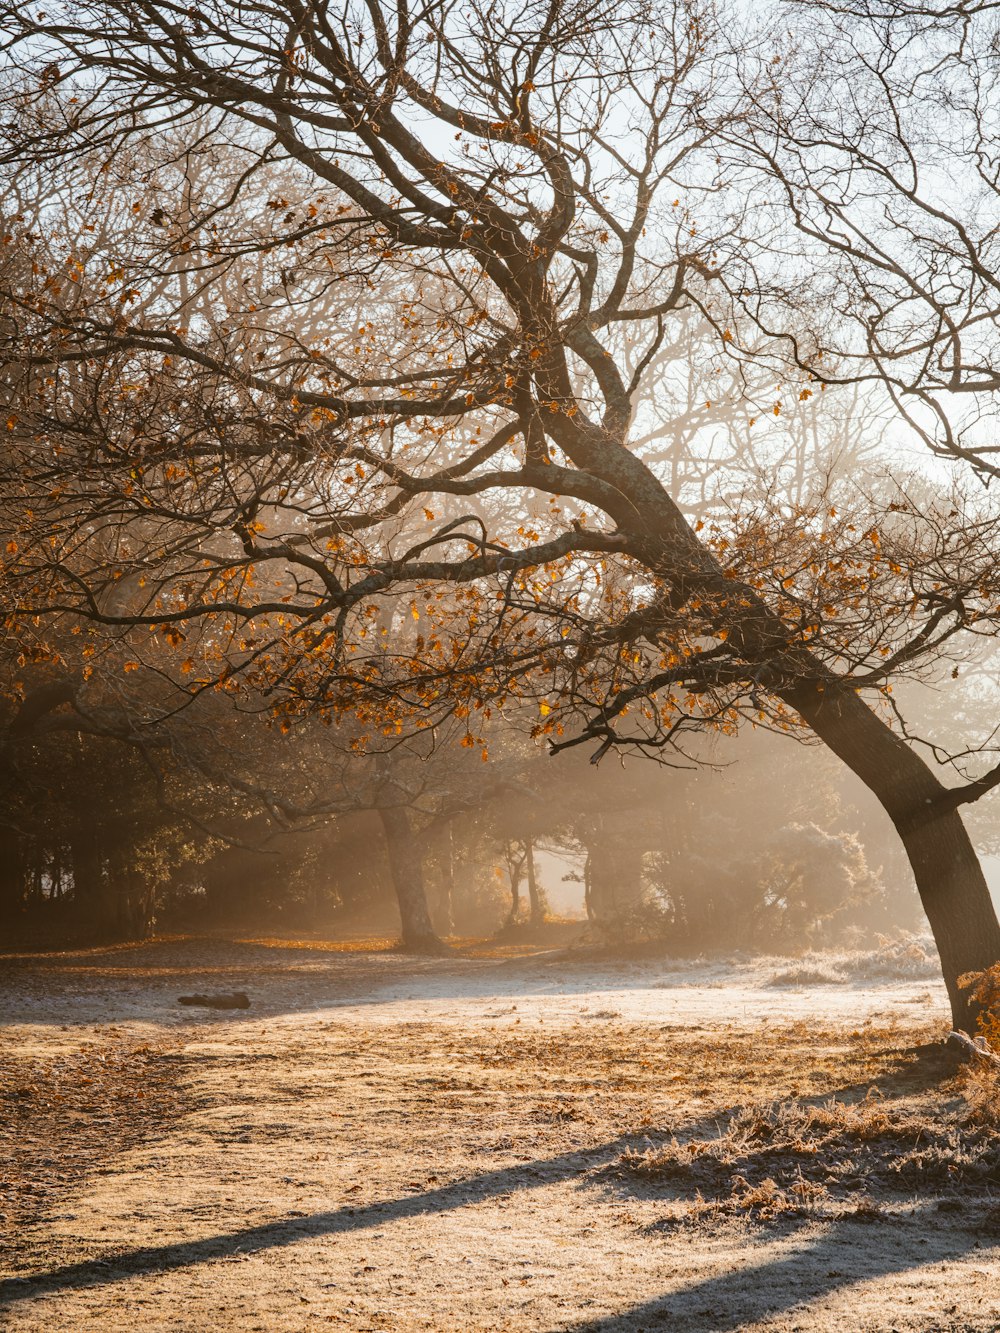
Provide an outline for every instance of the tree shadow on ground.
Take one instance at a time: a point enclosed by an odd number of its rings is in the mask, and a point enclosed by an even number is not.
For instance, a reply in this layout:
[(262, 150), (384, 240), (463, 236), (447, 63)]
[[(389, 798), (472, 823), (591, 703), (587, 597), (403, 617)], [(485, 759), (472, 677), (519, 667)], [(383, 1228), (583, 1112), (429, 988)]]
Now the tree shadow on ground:
[(0, 1282), (0, 1310), (8, 1302), (33, 1296), (123, 1281), (140, 1274), (169, 1272), (239, 1254), (243, 1255), (284, 1247), (309, 1239), (355, 1232), (429, 1214), (449, 1212), (496, 1197), (581, 1177), (590, 1169), (639, 1142), (638, 1136), (628, 1135), (591, 1149), (579, 1150), (487, 1172), (413, 1195), (270, 1222), (192, 1241), (140, 1248)]
[[(637, 1198), (670, 1204), (695, 1203), (706, 1214), (765, 1183), (790, 1192), (785, 1221), (806, 1195), (795, 1193), (795, 1186), (815, 1185), (814, 1197), (833, 1207), (905, 1202), (947, 1195), (954, 1212), (962, 1211), (962, 1198), (993, 1190), (1000, 1182), (1000, 1138), (987, 1125), (960, 1122), (961, 1096), (942, 1087), (961, 1065), (957, 1053), (940, 1042), (886, 1052), (886, 1062), (876, 1078), (805, 1094), (769, 1094), (756, 1089), (700, 1118), (654, 1127), (640, 1147), (647, 1151), (612, 1159), (591, 1172), (590, 1180), (622, 1202)], [(655, 1150), (662, 1144), (668, 1149), (662, 1157)], [(727, 1213), (740, 1215), (740, 1208), (730, 1206)], [(933, 1105), (922, 1099), (936, 1093)]]
[[(972, 1231), (934, 1225), (931, 1215), (874, 1224), (850, 1218), (835, 1218), (825, 1224), (820, 1234), (805, 1238), (804, 1243), (759, 1263), (743, 1266), (684, 1285), (669, 1294), (618, 1311), (564, 1326), (563, 1333), (655, 1333), (665, 1329), (725, 1333), (796, 1311), (843, 1289), (871, 1280), (910, 1273), (935, 1264), (958, 1261), (983, 1246)], [(959, 1322), (924, 1324), (927, 1329), (997, 1328), (997, 1324)], [(924, 1310), (921, 1317), (935, 1318), (945, 1312)], [(993, 1309), (982, 1313), (992, 1317)]]
[[(817, 1219), (799, 1216), (762, 1230), (764, 1238), (789, 1239), (805, 1225), (813, 1231), (798, 1247), (762, 1262), (698, 1281), (624, 1311), (602, 1314), (582, 1323), (561, 1326), (569, 1333), (606, 1333), (681, 1326), (686, 1329), (736, 1330), (753, 1319), (780, 1313), (858, 1282), (957, 1259), (982, 1245), (975, 1233), (924, 1209), (919, 1217), (880, 1220), (878, 1245), (872, 1244), (873, 1223), (849, 1217), (833, 1217), (816, 1236)], [(626, 1151), (667, 1139), (668, 1132), (623, 1135), (598, 1146), (500, 1168), (416, 1194), (301, 1216), (291, 1216), (194, 1240), (111, 1251), (104, 1256), (0, 1281), (0, 1309), (28, 1300), (184, 1270), (237, 1255), (247, 1256), (432, 1215), (448, 1213), (506, 1196), (574, 1180), (587, 1189)], [(710, 1132), (717, 1118), (710, 1114), (684, 1127), (692, 1137)]]
[[(416, 1218), (451, 1213), (495, 1198), (571, 1181), (591, 1190), (598, 1184), (635, 1197), (645, 1191), (613, 1174), (613, 1166), (626, 1148), (639, 1149), (665, 1141), (675, 1131), (690, 1139), (717, 1132), (721, 1112), (713, 1112), (691, 1122), (616, 1138), (594, 1147), (486, 1172), (416, 1194), (300, 1216), (288, 1216), (195, 1240), (137, 1247), (0, 1282), (0, 1309), (15, 1302), (128, 1281), (136, 1277), (181, 1271), (221, 1260), (368, 1230)], [(786, 1221), (761, 1234), (792, 1241), (801, 1227), (811, 1227), (796, 1249), (737, 1270), (705, 1278), (624, 1311), (606, 1311), (585, 1322), (561, 1327), (579, 1333), (667, 1328), (734, 1330), (757, 1318), (781, 1313), (855, 1283), (962, 1257), (981, 1244), (975, 1233), (955, 1224), (956, 1219), (925, 1212), (922, 1218), (878, 1222), (879, 1245), (872, 1244), (872, 1223), (839, 1216), (822, 1223), (809, 1218)], [(119, 950), (72, 955), (68, 968), (96, 966), (93, 985), (109, 985), (108, 977), (117, 975), (123, 988), (148, 989), (152, 975), (166, 1005), (181, 979), (185, 991), (204, 988), (195, 978), (201, 965), (214, 988), (239, 989), (238, 975), (215, 962), (218, 941), (201, 941), (157, 950)], [(331, 971), (291, 972), (289, 985), (315, 979), (302, 996), (279, 994), (240, 1018), (330, 1006), (322, 991), (335, 974), (348, 970), (352, 994), (340, 1003), (380, 1003), (443, 965), (421, 962), (407, 975), (381, 973), (378, 958), (331, 953), (290, 946), (279, 954), (292, 960), (305, 955)], [(952, 1057), (938, 1045), (898, 1051), (895, 1065), (879, 1076), (883, 1094), (902, 1098), (934, 1088), (953, 1068)], [(499, 1000), (490, 979), (510, 964), (472, 963), (465, 979), (445, 963), (440, 981), (426, 993), (481, 994)], [(260, 966), (270, 981), (283, 981), (287, 965), (264, 967), (260, 961), (275, 958), (274, 947), (248, 943), (233, 950), (233, 969)], [(865, 1099), (871, 1087), (866, 1081), (800, 1099), (805, 1104), (835, 1099), (846, 1102)], [(514, 960), (509, 995), (528, 977), (527, 993), (539, 993), (534, 981), (546, 978), (537, 963), (525, 974), (525, 960)], [(578, 975), (558, 973), (571, 994), (591, 994), (595, 973), (586, 965)], [(34, 973), (40, 983), (60, 976), (66, 955)], [(620, 986), (650, 986), (649, 972), (631, 977), (623, 972), (613, 978)], [(377, 993), (358, 994), (369, 982)]]
[[(945, 1160), (939, 1164), (940, 1179), (919, 1182), (893, 1174), (891, 1156), (904, 1159), (922, 1138), (924, 1154), (935, 1140), (952, 1149), (952, 1123), (947, 1120), (914, 1136), (906, 1121), (921, 1094), (933, 1091), (954, 1073), (960, 1062), (953, 1051), (938, 1042), (899, 1050), (878, 1083), (878, 1096), (873, 1102), (871, 1082), (849, 1084), (830, 1092), (776, 1099), (774, 1105), (815, 1108), (872, 1106), (891, 1115), (885, 1129), (842, 1146), (862, 1176), (840, 1188), (832, 1184), (822, 1213), (807, 1204), (762, 1222), (746, 1203), (765, 1181), (783, 1191), (812, 1176), (832, 1182), (835, 1161), (823, 1158), (808, 1141), (787, 1152), (772, 1148), (768, 1138), (737, 1142), (716, 1178), (702, 1168), (703, 1158), (695, 1155), (662, 1178), (633, 1173), (618, 1157), (591, 1173), (591, 1179), (622, 1204), (637, 1198), (691, 1206), (689, 1214), (675, 1211), (646, 1229), (664, 1236), (685, 1228), (721, 1238), (732, 1233), (741, 1249), (749, 1238), (791, 1242), (798, 1231), (808, 1231), (801, 1243), (761, 1262), (733, 1267), (637, 1305), (566, 1326), (564, 1333), (640, 1333), (662, 1329), (728, 1331), (793, 1311), (855, 1284), (908, 1272), (987, 1249), (994, 1258), (1000, 1210), (995, 1208), (996, 1140), (986, 1128), (973, 1132), (993, 1142), (986, 1178), (965, 1177)], [(679, 1128), (675, 1135), (660, 1134), (660, 1141), (683, 1145), (702, 1138), (706, 1124), (721, 1137), (731, 1107), (714, 1116)], [(926, 1327), (972, 1330), (973, 1325), (959, 1322)], [(903, 1120), (894, 1126), (890, 1118), (898, 1108)], [(1000, 1330), (1000, 1321), (974, 1326)]]

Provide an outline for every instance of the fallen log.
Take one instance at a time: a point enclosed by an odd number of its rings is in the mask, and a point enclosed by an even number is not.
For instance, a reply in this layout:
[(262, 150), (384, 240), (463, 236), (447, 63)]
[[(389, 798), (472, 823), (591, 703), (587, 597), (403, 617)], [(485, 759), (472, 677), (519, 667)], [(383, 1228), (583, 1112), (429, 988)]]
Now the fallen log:
[(178, 1003), (183, 1005), (207, 1007), (219, 1009), (248, 1009), (251, 1002), (246, 993), (240, 992), (224, 994), (199, 994), (178, 997)]

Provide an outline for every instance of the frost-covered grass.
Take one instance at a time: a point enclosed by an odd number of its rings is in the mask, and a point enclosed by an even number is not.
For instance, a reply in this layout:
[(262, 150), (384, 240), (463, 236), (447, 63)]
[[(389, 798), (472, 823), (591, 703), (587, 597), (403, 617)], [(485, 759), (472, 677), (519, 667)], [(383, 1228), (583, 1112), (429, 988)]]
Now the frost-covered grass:
[[(763, 983), (779, 968), (834, 965), (846, 978), (852, 954), (691, 961), (598, 959), (542, 950), (535, 959), (488, 956), (408, 959), (395, 953), (326, 950), (281, 939), (267, 945), (195, 940), (152, 943), (129, 950), (20, 960), (0, 972), (0, 1062), (9, 1064), (6, 1154), (24, 1184), (31, 1226), (9, 1226), (4, 1328), (16, 1333), (145, 1327), (290, 1332), (309, 1326), (482, 1332), (665, 1327), (686, 1333), (857, 1330), (1000, 1329), (1000, 1246), (995, 1246), (997, 1089), (987, 1070), (956, 1078), (940, 985), (893, 980), (771, 989)], [(191, 1011), (175, 1003), (182, 991), (250, 992), (250, 1011)], [(164, 1083), (184, 1095), (179, 1114), (142, 1110), (161, 1045)], [(113, 1054), (136, 1063), (139, 1090), (123, 1085)], [(143, 1113), (127, 1142), (111, 1122)]]
[(898, 1085), (886, 1095), (876, 1084), (862, 1097), (788, 1098), (742, 1102), (719, 1114), (712, 1137), (678, 1135), (644, 1150), (626, 1149), (618, 1163), (623, 1176), (663, 1187), (674, 1197), (663, 1225), (704, 1224), (732, 1216), (763, 1223), (790, 1216), (845, 1216), (875, 1220), (888, 1211), (928, 1200), (944, 1210), (961, 1212), (974, 1200), (983, 1227), (992, 1234), (1000, 1217), (1000, 1209), (987, 1205), (1000, 1179), (1000, 1073), (982, 1066), (964, 1066), (954, 1079), (945, 1078), (921, 1095)]
[(879, 937), (877, 945), (873, 948), (848, 951), (810, 951), (797, 960), (794, 965), (776, 972), (769, 979), (767, 984), (775, 987), (802, 986), (821, 984), (846, 984), (872, 981), (933, 979), (940, 976), (940, 965), (930, 936), (902, 932), (894, 937)]

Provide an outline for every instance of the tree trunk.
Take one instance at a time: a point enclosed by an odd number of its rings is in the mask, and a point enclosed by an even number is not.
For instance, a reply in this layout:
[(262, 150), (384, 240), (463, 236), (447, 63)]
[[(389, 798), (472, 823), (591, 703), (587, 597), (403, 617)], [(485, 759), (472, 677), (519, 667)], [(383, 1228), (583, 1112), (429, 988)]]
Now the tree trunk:
[(385, 835), (390, 869), (400, 914), (402, 945), (407, 951), (438, 953), (446, 951), (432, 925), (426, 897), (421, 859), (413, 836), (407, 811), (401, 806), (384, 805), (378, 811)]
[(71, 838), (74, 891), (73, 898), (75, 915), (85, 936), (100, 940), (115, 940), (121, 938), (120, 902), (113, 876), (108, 871), (97, 831), (93, 828), (81, 824), (74, 829)]
[(454, 932), (454, 838), (451, 820), (446, 825), (441, 841), (440, 861), (442, 890), (441, 894), (440, 915), (443, 930), (446, 935)]
[(536, 926), (544, 921), (544, 914), (538, 889), (534, 856), (533, 839), (529, 836), (524, 840), (525, 854), (525, 862), (530, 909), (530, 922)]
[(939, 955), (951, 1006), (953, 1024), (957, 1030), (974, 1031), (976, 1012), (958, 981), (963, 974), (982, 970), (1000, 961), (1000, 924), (976, 853), (958, 811), (947, 807), (946, 790), (922, 759), (851, 690), (841, 690), (810, 683), (782, 693), (815, 732), (871, 790), (888, 813), (904, 845)]
[(610, 853), (615, 867), (614, 892), (614, 910), (617, 918), (627, 922), (641, 908), (643, 897), (643, 860), (644, 848), (641, 836), (627, 835), (615, 837), (611, 845)]
[[(870, 709), (852, 688), (839, 686), (833, 673), (800, 642), (790, 640), (788, 628), (750, 588), (731, 579), (716, 557), (701, 541), (659, 478), (617, 438), (611, 438), (606, 430), (559, 418), (557, 439), (574, 465), (613, 487), (599, 505), (627, 536), (631, 554), (669, 581), (671, 603), (681, 608), (692, 592), (708, 593), (731, 608), (737, 592), (740, 609), (730, 628), (730, 643), (749, 664), (776, 677), (773, 688), (870, 789), (888, 813), (903, 842), (939, 953), (955, 1026), (968, 1032), (974, 1025), (975, 1015), (957, 981), (964, 972), (980, 970), (1000, 961), (1000, 927), (978, 859), (957, 811), (947, 807), (946, 790), (921, 758)], [(573, 392), (567, 374), (562, 388), (568, 397)]]
[(511, 926), (516, 924), (520, 913), (520, 886), (522, 874), (523, 858), (516, 858), (511, 845), (507, 844), (506, 858), (511, 896), (511, 906), (506, 925)]
[(609, 842), (602, 829), (598, 829), (597, 833), (587, 847), (587, 903), (589, 919), (596, 924), (605, 926), (614, 920), (616, 913), (616, 862)]
[(115, 881), (117, 909), (118, 933), (122, 939), (143, 940), (150, 938), (152, 933), (154, 900), (148, 884), (135, 868), (128, 853), (120, 852), (112, 858), (109, 872)]
[(26, 865), (21, 835), (14, 829), (0, 824), (0, 911), (4, 925), (9, 925), (13, 917), (24, 910)]
[(641, 902), (642, 888), (642, 848), (637, 840), (617, 836), (608, 831), (602, 821), (593, 834), (588, 845), (589, 880), (588, 913), (592, 921), (608, 926), (627, 926)]
[[(744, 611), (734, 622), (730, 639), (745, 661), (773, 669), (778, 678), (773, 691), (796, 710), (813, 731), (868, 787), (886, 810), (902, 840), (938, 951), (956, 1030), (974, 1030), (976, 1013), (958, 982), (962, 975), (1000, 962), (1000, 928), (981, 866), (958, 812), (947, 804), (947, 791), (924, 761), (848, 686), (841, 686), (832, 672), (801, 643), (790, 642), (787, 626), (752, 591), (730, 581), (714, 556), (702, 546), (678, 507), (643, 463), (624, 450), (615, 456), (612, 480), (637, 505), (635, 518), (623, 513), (619, 521), (631, 529), (642, 560), (674, 581), (673, 599), (680, 605), (693, 587), (729, 602), (738, 587)], [(574, 462), (589, 464), (585, 449)]]

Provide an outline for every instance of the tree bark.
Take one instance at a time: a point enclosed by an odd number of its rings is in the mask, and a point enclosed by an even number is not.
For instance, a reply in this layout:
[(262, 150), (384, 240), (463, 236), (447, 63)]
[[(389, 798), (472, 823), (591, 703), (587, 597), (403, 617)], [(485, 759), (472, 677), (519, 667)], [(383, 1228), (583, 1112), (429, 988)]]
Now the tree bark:
[(454, 932), (454, 837), (451, 820), (447, 822), (441, 841), (440, 861), (442, 889), (440, 911), (441, 924), (446, 935)]
[(817, 734), (872, 791), (889, 815), (903, 843), (940, 958), (956, 1030), (975, 1031), (976, 1010), (957, 981), (965, 973), (984, 970), (1000, 960), (1000, 926), (979, 860), (958, 811), (942, 803), (947, 791), (925, 762), (851, 690), (835, 689), (812, 682), (782, 693)]
[(525, 855), (525, 863), (530, 910), (530, 920), (533, 925), (541, 924), (545, 918), (538, 889), (534, 856), (533, 840), (530, 835), (524, 839)]
[(441, 953), (446, 948), (432, 926), (424, 884), (422, 863), (413, 835), (407, 811), (401, 806), (384, 805), (378, 811), (385, 836), (390, 869), (400, 914), (402, 945), (407, 951)]
[(511, 927), (517, 923), (520, 912), (520, 887), (523, 864), (523, 859), (515, 856), (512, 844), (507, 844), (506, 858), (511, 896), (511, 905), (506, 924)]

